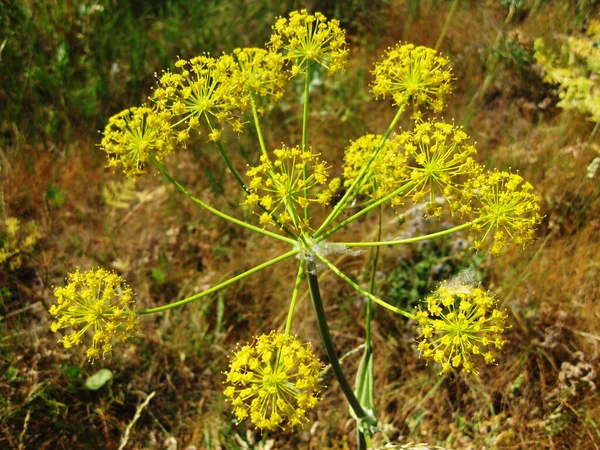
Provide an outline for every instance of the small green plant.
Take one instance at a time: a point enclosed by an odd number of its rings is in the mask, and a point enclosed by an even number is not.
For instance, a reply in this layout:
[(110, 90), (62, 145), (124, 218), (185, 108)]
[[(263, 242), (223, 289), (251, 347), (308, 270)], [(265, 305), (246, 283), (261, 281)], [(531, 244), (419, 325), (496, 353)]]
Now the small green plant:
[[(331, 255), (356, 255), (363, 249), (412, 244), (468, 230), (474, 248), (496, 254), (513, 245), (521, 247), (532, 241), (539, 220), (539, 201), (530, 184), (514, 173), (487, 170), (475, 161), (476, 151), (463, 129), (434, 117), (443, 110), (454, 79), (447, 59), (432, 49), (401, 43), (387, 50), (374, 67), (372, 91), (378, 98), (392, 99), (396, 114), (383, 134), (369, 133), (349, 144), (342, 168), (326, 163), (327, 151), (318, 152), (311, 148), (309, 130), (310, 84), (319, 66), (331, 76), (344, 70), (348, 50), (344, 34), (337, 21), (303, 10), (277, 20), (267, 49), (239, 49), (215, 59), (207, 54), (174, 63), (177, 70), (160, 73), (150, 104), (125, 110), (109, 120), (100, 147), (107, 154), (110, 167), (120, 167), (128, 178), (135, 179), (153, 167), (191, 201), (222, 219), (259, 234), (288, 249), (280, 255), (195, 295), (153, 308), (136, 310), (132, 291), (119, 276), (99, 269), (70, 274), (68, 286), (56, 289), (57, 303), (50, 311), (56, 318), (53, 331), (71, 327), (76, 330), (61, 339), (66, 348), (83, 342), (85, 330), (95, 331), (86, 355), (93, 361), (112, 351), (114, 342), (133, 335), (142, 316), (166, 311), (198, 300), (285, 260), (297, 259), (297, 270), (286, 319), (281, 328), (255, 338), (231, 353), (224, 390), (238, 421), (249, 419), (259, 430), (303, 428), (323, 389), (319, 380), (323, 365), (315, 356), (311, 344), (300, 342), (292, 333), (297, 300), (303, 283), (307, 282), (323, 344), (333, 372), (342, 389), (357, 424), (359, 449), (371, 447), (371, 436), (379, 430), (374, 402), (373, 348), (371, 342), (371, 320), (373, 303), (415, 324), (418, 350), (443, 373), (462, 371), (476, 377), (481, 363), (493, 364), (505, 342), (501, 337), (505, 329), (506, 313), (499, 309), (495, 297), (473, 282), (445, 281), (417, 307), (400, 308), (373, 294), (373, 282), (365, 289), (333, 263)], [(258, 224), (241, 220), (214, 207), (189, 192), (163, 164), (169, 154), (185, 146), (197, 132), (213, 143), (242, 191), (242, 206), (253, 209)], [(353, 390), (341, 366), (329, 329), (317, 274), (328, 269), (367, 299), (365, 350)], [(334, 235), (358, 219), (389, 205), (393, 211), (401, 211), (406, 202), (423, 205), (425, 219), (447, 218), (460, 224), (433, 233), (392, 240), (350, 241), (334, 240)], [(288, 81), (296, 76), (303, 80), (301, 140), (269, 149), (263, 136), (260, 116), (285, 96)], [(257, 136), (256, 164), (248, 167), (244, 176), (235, 168), (226, 150), (227, 137), (243, 131), (251, 123)], [(411, 132), (398, 130), (398, 121), (410, 109), (414, 124)], [(317, 209), (325, 209), (326, 219), (317, 224)]]

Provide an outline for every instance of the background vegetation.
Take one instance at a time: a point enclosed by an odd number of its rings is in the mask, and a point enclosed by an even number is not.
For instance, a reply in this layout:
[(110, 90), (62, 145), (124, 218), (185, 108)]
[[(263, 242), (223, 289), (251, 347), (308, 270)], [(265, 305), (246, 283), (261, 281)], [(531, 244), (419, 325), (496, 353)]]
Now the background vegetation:
[[(378, 309), (375, 318), (377, 405), (385, 436), (393, 442), (422, 442), (457, 449), (591, 449), (600, 447), (600, 404), (597, 394), (600, 309), (600, 174), (586, 171), (598, 153), (598, 137), (589, 139), (594, 125), (577, 113), (557, 109), (557, 88), (544, 83), (533, 57), (533, 40), (581, 34), (599, 11), (595, 1), (505, 0), (250, 1), (2, 0), (0, 23), (0, 216), (36, 222), (41, 237), (33, 249), (23, 248), (21, 266), (4, 264), (0, 270), (0, 448), (117, 448), (129, 425), (127, 448), (190, 449), (282, 448), (352, 449), (354, 436), (342, 396), (332, 376), (313, 421), (303, 432), (257, 436), (234, 424), (221, 392), (227, 353), (236, 343), (283, 324), (293, 275), (284, 266), (251, 278), (215, 296), (142, 322), (143, 334), (105, 360), (90, 367), (82, 351), (64, 351), (48, 328), (53, 285), (61, 285), (67, 271), (99, 265), (115, 270), (130, 282), (141, 305), (149, 306), (194, 293), (274, 255), (260, 237), (251, 236), (199, 211), (158, 177), (146, 176), (133, 187), (105, 168), (104, 156), (95, 148), (108, 117), (147, 98), (156, 73), (171, 66), (178, 55), (185, 59), (206, 51), (216, 54), (241, 46), (260, 46), (268, 39), (275, 17), (304, 6), (338, 18), (347, 30), (351, 48), (349, 66), (343, 77), (313, 83), (316, 101), (311, 120), (313, 145), (331, 161), (339, 160), (349, 139), (384, 128), (392, 110), (369, 95), (370, 71), (377, 54), (400, 39), (434, 47), (447, 24), (440, 50), (449, 56), (458, 81), (448, 114), (477, 141), (480, 162), (520, 171), (542, 197), (545, 217), (537, 242), (521, 252), (490, 259), (471, 253), (462, 239), (432, 242), (408, 248), (382, 251), (377, 291), (396, 303), (414, 303), (441, 281), (470, 266), (510, 312), (509, 346), (497, 366), (484, 368), (479, 379), (441, 378), (415, 354), (411, 325)], [(201, 143), (171, 157), (166, 163), (197, 193), (226, 210), (240, 202), (236, 183), (227, 177), (211, 147)], [(346, 354), (360, 345), (364, 330), (359, 329), (362, 299), (324, 272), (322, 288), (337, 347)], [(291, 104), (283, 103), (269, 118), (270, 144), (298, 140), (299, 118)], [(408, 232), (426, 227), (419, 214), (384, 218), (383, 235), (398, 236), (400, 219)], [(297, 328), (304, 339), (320, 342), (308, 300), (303, 297)], [(369, 253), (339, 262), (362, 281), (368, 276)], [(235, 149), (234, 162), (240, 166), (256, 159), (257, 151), (245, 137)], [(96, 390), (88, 378), (105, 367), (113, 377)], [(352, 229), (353, 236), (370, 237), (377, 225), (362, 221)], [(151, 392), (155, 393), (133, 426), (135, 411)], [(360, 352), (354, 352), (344, 362), (351, 371), (357, 366)]]

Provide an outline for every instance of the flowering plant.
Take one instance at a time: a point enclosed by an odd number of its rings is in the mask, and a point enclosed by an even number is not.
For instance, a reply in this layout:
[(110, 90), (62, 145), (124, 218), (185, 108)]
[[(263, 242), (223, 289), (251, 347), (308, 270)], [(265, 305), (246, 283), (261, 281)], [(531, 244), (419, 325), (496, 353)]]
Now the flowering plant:
[[(316, 407), (322, 387), (318, 379), (323, 368), (309, 344), (300, 342), (292, 333), (296, 303), (303, 281), (307, 282), (323, 344), (331, 366), (357, 422), (359, 448), (366, 448), (378, 427), (374, 402), (373, 349), (371, 343), (372, 303), (413, 322), (417, 328), (416, 345), (424, 357), (440, 367), (440, 374), (461, 370), (476, 377), (480, 361), (491, 365), (503, 344), (506, 314), (497, 307), (497, 300), (478, 285), (445, 283), (413, 311), (399, 308), (374, 295), (374, 275), (368, 287), (360, 286), (330, 260), (331, 253), (355, 254), (359, 249), (410, 244), (469, 229), (474, 248), (498, 253), (513, 245), (522, 246), (533, 240), (535, 228), (540, 220), (538, 198), (518, 174), (487, 170), (476, 161), (476, 149), (461, 128), (436, 118), (452, 91), (453, 76), (447, 59), (431, 49), (402, 43), (387, 50), (374, 69), (373, 93), (378, 97), (392, 99), (396, 114), (383, 134), (368, 133), (348, 144), (342, 167), (334, 167), (310, 147), (309, 132), (310, 84), (319, 65), (331, 75), (343, 70), (348, 52), (344, 32), (337, 21), (303, 10), (277, 20), (267, 49), (239, 49), (216, 58), (207, 54), (175, 62), (176, 72), (163, 71), (148, 105), (125, 110), (109, 120), (100, 147), (109, 157), (109, 166), (120, 167), (128, 178), (136, 178), (152, 166), (184, 195), (209, 213), (290, 247), (279, 256), (197, 294), (157, 307), (135, 311), (132, 293), (120, 277), (100, 269), (70, 275), (70, 284), (56, 290), (58, 303), (49, 311), (57, 317), (53, 331), (69, 327), (80, 329), (60, 340), (67, 347), (81, 343), (87, 329), (95, 332), (87, 354), (91, 361), (112, 350), (112, 338), (123, 340), (136, 330), (140, 316), (165, 311), (200, 299), (282, 261), (297, 258), (297, 273), (282, 334), (276, 331), (257, 337), (231, 354), (225, 391), (238, 421), (249, 419), (258, 429), (299, 428), (307, 422), (310, 409)], [(245, 196), (242, 204), (255, 210), (257, 223), (241, 220), (211, 206), (180, 184), (163, 164), (166, 156), (187, 143), (193, 133), (205, 134), (214, 145)], [(319, 270), (330, 270), (367, 299), (365, 348), (353, 390), (343, 372), (329, 330), (317, 276)], [(399, 212), (408, 198), (413, 204), (425, 203), (425, 218), (437, 219), (446, 214), (460, 224), (428, 235), (381, 241), (334, 241), (334, 234), (349, 224), (386, 204)], [(266, 108), (284, 97), (288, 79), (300, 76), (304, 81), (301, 142), (291, 142), (270, 150), (265, 143), (260, 118)], [(228, 128), (239, 134), (249, 122), (258, 136), (256, 163), (241, 174), (230, 159), (226, 148)], [(397, 123), (407, 110), (412, 110), (413, 130), (400, 131)], [(327, 216), (319, 225), (314, 208), (328, 208)]]

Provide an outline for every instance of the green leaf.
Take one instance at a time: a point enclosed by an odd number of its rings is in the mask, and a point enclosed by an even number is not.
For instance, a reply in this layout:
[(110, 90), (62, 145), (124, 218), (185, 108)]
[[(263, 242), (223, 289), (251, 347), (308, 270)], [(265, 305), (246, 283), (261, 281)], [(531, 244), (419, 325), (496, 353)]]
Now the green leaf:
[(52, 184), (47, 186), (46, 195), (46, 199), (49, 205), (53, 207), (58, 209), (62, 207), (66, 200), (66, 193), (62, 190), (56, 186)]
[(81, 369), (77, 366), (67, 366), (62, 369), (62, 371), (66, 377), (72, 380), (80, 376), (81, 374)]
[(158, 268), (153, 268), (152, 271), (152, 275), (156, 282), (158, 282), (160, 284), (164, 283), (166, 279), (166, 276), (163, 271), (162, 271)]
[(85, 381), (84, 385), (87, 389), (92, 390), (97, 390), (104, 386), (108, 382), (113, 379), (113, 374), (110, 370), (105, 368), (98, 371), (92, 375)]

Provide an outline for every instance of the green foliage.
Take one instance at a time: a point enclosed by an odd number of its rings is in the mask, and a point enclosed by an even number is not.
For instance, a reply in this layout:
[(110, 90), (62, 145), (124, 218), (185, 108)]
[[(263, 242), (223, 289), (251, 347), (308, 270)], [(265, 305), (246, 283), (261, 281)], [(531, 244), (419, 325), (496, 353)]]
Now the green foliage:
[(521, 70), (525, 70), (529, 65), (532, 59), (531, 52), (520, 43), (518, 39), (509, 37), (500, 43), (497, 48), (492, 48), (491, 53), (498, 59), (511, 66), (513, 66)]
[[(26, 2), (7, 0), (0, 11), (0, 58), (0, 100), (2, 104), (0, 136), (13, 139), (12, 130), (14, 124), (21, 134), (34, 139), (48, 139), (58, 143), (68, 143), (74, 127), (92, 136), (115, 111), (144, 100), (150, 92), (156, 71), (171, 64), (172, 55), (193, 56), (206, 51), (216, 54), (243, 46), (248, 42), (269, 40), (271, 19), (287, 10), (285, 3), (278, 5), (266, 0), (249, 2), (238, 0), (223, 2), (216, 0), (203, 1), (165, 0), (154, 2), (95, 0), (46, 2), (41, 0)], [(330, 3), (331, 13), (341, 12), (342, 22), (364, 27), (376, 22), (376, 15), (384, 8), (385, 1), (370, 2), (354, 0)]]
[(486, 257), (482, 254), (478, 254), (467, 248), (466, 241), (448, 238), (426, 241), (417, 247), (405, 258), (400, 259), (396, 267), (387, 272), (384, 283), (387, 288), (387, 293), (386, 297), (391, 304), (404, 308), (413, 307), (423, 298), (436, 289), (438, 284), (457, 275), (462, 271), (473, 268), (480, 279), (485, 278), (486, 270), (484, 266)]

